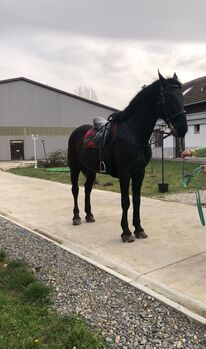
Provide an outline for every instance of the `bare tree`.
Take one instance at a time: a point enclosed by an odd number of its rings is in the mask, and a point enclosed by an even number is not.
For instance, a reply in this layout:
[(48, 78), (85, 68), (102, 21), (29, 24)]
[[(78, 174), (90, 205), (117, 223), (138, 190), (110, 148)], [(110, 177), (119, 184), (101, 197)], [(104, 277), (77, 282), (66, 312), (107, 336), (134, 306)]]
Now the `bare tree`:
[(81, 97), (89, 99), (97, 102), (98, 100), (98, 98), (95, 90), (89, 87), (85, 86), (80, 86), (74, 90), (76, 95), (80, 96)]

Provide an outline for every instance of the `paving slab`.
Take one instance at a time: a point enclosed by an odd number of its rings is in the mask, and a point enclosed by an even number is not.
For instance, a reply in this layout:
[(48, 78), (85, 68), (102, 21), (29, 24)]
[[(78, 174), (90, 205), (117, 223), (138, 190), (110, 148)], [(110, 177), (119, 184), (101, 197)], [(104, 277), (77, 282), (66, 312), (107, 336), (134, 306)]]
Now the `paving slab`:
[[(72, 226), (72, 217), (73, 201), (70, 185), (43, 180), (19, 176), (2, 171), (0, 171), (0, 213), (28, 227), (50, 236), (75, 251), (130, 278), (131, 282), (138, 282), (182, 305), (206, 318), (206, 227), (201, 226), (197, 214), (196, 207), (178, 202), (172, 202), (142, 197), (141, 209), (142, 225), (148, 235), (148, 239), (138, 240), (129, 244), (122, 243), (120, 236), (121, 232), (120, 223), (121, 212), (120, 201), (120, 194), (98, 190), (93, 190), (92, 197), (92, 203), (93, 211), (96, 221), (95, 223), (86, 223), (83, 219), (85, 215), (83, 209), (84, 195), (81, 187), (79, 203), (83, 223), (79, 226)], [(129, 214), (131, 222), (131, 209)]]

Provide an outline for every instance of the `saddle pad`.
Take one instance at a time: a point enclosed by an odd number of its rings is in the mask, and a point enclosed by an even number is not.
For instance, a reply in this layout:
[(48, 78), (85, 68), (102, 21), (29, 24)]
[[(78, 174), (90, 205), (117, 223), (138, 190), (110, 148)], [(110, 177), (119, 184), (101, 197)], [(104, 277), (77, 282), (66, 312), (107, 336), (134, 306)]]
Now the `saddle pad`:
[(107, 123), (101, 127), (97, 129), (94, 128), (96, 127), (93, 127), (87, 131), (84, 137), (83, 142), (83, 147), (86, 148), (99, 148), (104, 149), (114, 138), (116, 134), (116, 124)]
[(94, 128), (92, 126), (92, 128), (88, 130), (84, 136), (83, 143), (83, 147), (86, 148), (98, 148), (98, 145), (95, 143), (94, 138), (96, 134), (96, 132)]

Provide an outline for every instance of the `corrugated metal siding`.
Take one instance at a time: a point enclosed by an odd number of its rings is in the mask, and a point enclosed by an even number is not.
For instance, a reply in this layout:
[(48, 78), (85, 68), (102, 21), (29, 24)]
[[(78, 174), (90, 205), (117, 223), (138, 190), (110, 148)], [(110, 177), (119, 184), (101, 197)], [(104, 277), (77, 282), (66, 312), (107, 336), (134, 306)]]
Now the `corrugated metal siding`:
[[(31, 137), (11, 136), (1, 136), (0, 139), (0, 160), (11, 160), (10, 141), (18, 140), (22, 140), (24, 143), (24, 155), (26, 160), (30, 160), (33, 159), (34, 155), (33, 145), (33, 141)], [(57, 137), (53, 136), (54, 137), (45, 136), (43, 137), (38, 137), (40, 138), (36, 141), (37, 157), (39, 159), (44, 159), (45, 157), (42, 142), (43, 139), (45, 142), (45, 144), (47, 155), (51, 152), (53, 152), (59, 149), (67, 150), (68, 142), (68, 136)]]
[(53, 127), (0, 127), (0, 137), (1, 135), (3, 136), (5, 135), (10, 136), (17, 135), (26, 136), (30, 136), (33, 134), (43, 135), (54, 136), (69, 136), (74, 129), (75, 128)]
[(107, 118), (114, 110), (106, 108), (84, 101), (72, 97), (28, 82), (19, 80), (7, 83), (0, 84), (0, 160), (11, 160), (10, 147), (10, 140), (24, 140), (24, 151), (25, 159), (33, 159), (33, 142), (31, 138), (31, 134), (38, 134), (39, 138), (37, 142), (37, 158), (40, 159), (44, 158), (43, 146), (41, 141), (45, 139), (45, 143), (47, 154), (58, 149), (67, 149), (69, 136), (73, 129), (83, 124), (92, 123), (94, 117), (99, 116)]
[(0, 85), (0, 126), (21, 127), (25, 126), (28, 127), (76, 127), (84, 123), (91, 123), (94, 116), (99, 116), (108, 117), (113, 111), (95, 105), (88, 102), (79, 100), (39, 86), (23, 81), (15, 81), (13, 82), (7, 83)]

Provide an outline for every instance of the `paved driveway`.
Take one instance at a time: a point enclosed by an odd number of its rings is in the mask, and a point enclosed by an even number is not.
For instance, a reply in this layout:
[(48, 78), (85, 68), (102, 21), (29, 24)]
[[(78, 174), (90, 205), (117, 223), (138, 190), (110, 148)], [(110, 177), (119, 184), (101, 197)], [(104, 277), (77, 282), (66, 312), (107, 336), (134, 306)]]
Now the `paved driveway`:
[[(201, 227), (195, 206), (179, 203), (147, 198), (142, 198), (142, 223), (149, 238), (142, 240), (137, 240), (133, 243), (129, 244), (122, 243), (120, 238), (121, 230), (119, 225), (121, 212), (120, 205), (120, 194), (94, 190), (92, 195), (93, 211), (96, 219), (96, 223), (84, 223), (80, 226), (72, 226), (72, 214), (73, 202), (70, 185), (18, 176), (0, 170), (0, 213), (20, 222), (26, 226), (48, 234), (52, 237), (59, 240), (65, 245), (84, 255), (129, 277), (133, 281), (137, 281), (141, 284), (147, 286), (173, 300), (206, 317), (206, 227)], [(80, 206), (83, 211), (83, 190), (80, 189)]]

